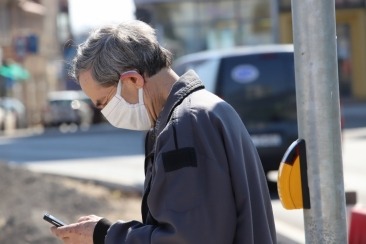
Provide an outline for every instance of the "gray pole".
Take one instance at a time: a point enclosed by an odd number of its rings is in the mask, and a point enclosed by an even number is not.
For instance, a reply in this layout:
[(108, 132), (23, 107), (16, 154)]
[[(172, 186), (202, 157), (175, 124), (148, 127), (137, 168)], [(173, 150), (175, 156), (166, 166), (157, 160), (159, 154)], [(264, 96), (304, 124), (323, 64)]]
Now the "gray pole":
[(272, 33), (272, 37), (273, 43), (279, 43), (280, 40), (279, 39), (280, 34), (279, 31), (280, 31), (279, 24), (279, 7), (278, 0), (269, 0), (270, 2), (270, 11), (272, 27), (271, 31)]
[(299, 137), (305, 139), (306, 145), (308, 168), (308, 174), (311, 208), (304, 210), (305, 232), (306, 243), (335, 243), (340, 244), (347, 243), (347, 232), (345, 198), (343, 178), (340, 117), (339, 94), (337, 64), (335, 17), (335, 0), (292, 0), (292, 14), (295, 55), (296, 92), (297, 98)]

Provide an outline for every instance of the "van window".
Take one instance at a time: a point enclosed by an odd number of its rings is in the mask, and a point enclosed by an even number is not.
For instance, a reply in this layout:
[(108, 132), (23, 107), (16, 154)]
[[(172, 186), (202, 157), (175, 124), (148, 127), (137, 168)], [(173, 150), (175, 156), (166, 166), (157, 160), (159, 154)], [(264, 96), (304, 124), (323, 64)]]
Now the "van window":
[(218, 86), (217, 94), (233, 106), (239, 114), (247, 126), (258, 126), (259, 124), (274, 123), (289, 120), (296, 121), (296, 108), (294, 68), (294, 60), (293, 53), (267, 53), (265, 54), (259, 54), (229, 57), (223, 58), (219, 73)]
[(220, 60), (217, 58), (212, 58), (210, 59), (205, 59), (189, 62), (183, 63), (175, 66), (174, 69), (176, 73), (180, 76), (190, 69), (192, 69), (195, 71), (202, 81), (205, 87), (205, 89), (209, 91), (214, 93), (215, 91), (216, 82), (217, 78), (217, 73), (219, 65)]

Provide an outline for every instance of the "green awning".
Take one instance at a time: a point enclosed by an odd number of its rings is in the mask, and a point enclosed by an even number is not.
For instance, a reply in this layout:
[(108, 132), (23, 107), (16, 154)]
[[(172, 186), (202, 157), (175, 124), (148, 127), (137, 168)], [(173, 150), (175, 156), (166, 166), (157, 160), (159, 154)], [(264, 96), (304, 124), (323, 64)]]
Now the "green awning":
[(15, 81), (21, 80), (25, 80), (29, 78), (29, 72), (20, 65), (15, 63), (13, 64), (0, 66), (0, 76), (2, 76), (6, 78), (8, 78)]

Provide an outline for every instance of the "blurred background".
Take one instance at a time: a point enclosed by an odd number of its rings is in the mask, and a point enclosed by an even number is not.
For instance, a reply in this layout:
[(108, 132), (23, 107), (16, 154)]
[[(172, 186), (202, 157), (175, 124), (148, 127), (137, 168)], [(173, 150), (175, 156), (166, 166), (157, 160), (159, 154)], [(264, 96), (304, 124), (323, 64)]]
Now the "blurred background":
[[(81, 89), (68, 75), (69, 64), (75, 52), (76, 45), (84, 41), (90, 29), (102, 24), (120, 21), (126, 19), (141, 19), (156, 28), (160, 43), (172, 51), (177, 59), (183, 55), (205, 50), (228, 48), (239, 46), (258, 45), (273, 43), (292, 43), (292, 32), (290, 0), (187, 0), (183, 1), (167, 0), (119, 0), (97, 1), (75, 0), (0, 0), (0, 129), (55, 125), (65, 122), (74, 122), (78, 124), (98, 123), (104, 120), (93, 109), (84, 98), (80, 98), (78, 103), (72, 106), (74, 115), (67, 118), (54, 118), (54, 114), (69, 114), (71, 101), (76, 99), (75, 94), (72, 99), (68, 93), (63, 96), (60, 92), (57, 98), (49, 92)], [(366, 43), (365, 0), (336, 0), (337, 40), (338, 45), (339, 83), (342, 100), (366, 100), (366, 95)]]
[[(75, 216), (93, 213), (103, 216), (113, 213), (113, 218), (138, 218), (141, 193), (143, 187), (144, 133), (117, 129), (110, 126), (92, 104), (68, 73), (77, 45), (83, 42), (91, 30), (101, 25), (133, 19), (142, 20), (156, 29), (160, 44), (173, 52), (175, 60), (179, 60), (176, 71), (180, 74), (188, 68), (194, 68), (203, 79), (207, 88), (224, 98), (246, 117), (257, 115), (265, 118), (260, 121), (245, 121), (254, 142), (259, 150), (264, 166), (269, 163), (277, 169), (281, 160), (272, 156), (274, 151), (282, 158), (284, 151), (297, 135), (288, 136), (291, 129), (297, 133), (293, 54), (292, 33), (291, 0), (0, 0), (0, 162), (6, 163), (11, 168), (0, 168), (0, 243), (56, 243), (40, 217), (44, 209), (52, 210), (54, 214), (67, 222), (74, 221)], [(339, 83), (341, 106), (342, 143), (345, 181), (345, 191), (357, 191), (357, 202), (366, 204), (365, 174), (366, 170), (364, 149), (366, 144), (366, 0), (335, 0)], [(302, 211), (285, 211), (278, 200), (276, 185), (276, 173), (268, 176), (278, 235), (288, 238), (277, 243), (305, 243)], [(121, 201), (128, 197), (113, 190), (126, 187), (134, 192), (133, 210)], [(96, 199), (95, 181), (114, 189)], [(88, 182), (87, 186), (79, 187), (80, 182), (66, 182), (54, 175), (82, 179)], [(248, 48), (259, 51), (255, 56), (240, 55), (239, 48)], [(98, 202), (118, 199), (107, 214), (105, 205)], [(35, 173), (13, 171), (12, 166), (24, 166)], [(291, 44), (284, 47), (272, 47), (264, 52), (264, 47), (273, 44)], [(79, 193), (80, 187), (87, 196), (89, 202)], [(122, 212), (133, 213), (133, 217), (118, 214)], [(222, 59), (211, 59), (212, 55), (222, 55)]]

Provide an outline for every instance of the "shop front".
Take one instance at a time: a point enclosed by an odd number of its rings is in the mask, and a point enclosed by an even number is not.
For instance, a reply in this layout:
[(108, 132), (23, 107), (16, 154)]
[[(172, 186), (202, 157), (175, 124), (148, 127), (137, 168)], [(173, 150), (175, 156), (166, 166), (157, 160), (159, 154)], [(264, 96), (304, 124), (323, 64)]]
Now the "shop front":
[[(338, 66), (340, 92), (341, 98), (355, 98), (359, 100), (366, 100), (366, 0), (336, 0), (336, 22), (337, 44)], [(280, 38), (282, 43), (293, 43), (292, 34), (291, 0), (280, 0)]]
[(270, 8), (268, 0), (187, 0), (183, 1), (179, 0), (135, 0), (136, 10), (136, 17), (153, 25), (158, 31), (158, 36), (163, 45), (172, 50), (176, 57), (186, 54), (204, 50), (224, 48), (245, 45), (255, 45), (269, 43), (272, 41)]

